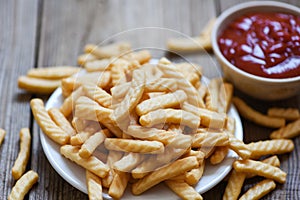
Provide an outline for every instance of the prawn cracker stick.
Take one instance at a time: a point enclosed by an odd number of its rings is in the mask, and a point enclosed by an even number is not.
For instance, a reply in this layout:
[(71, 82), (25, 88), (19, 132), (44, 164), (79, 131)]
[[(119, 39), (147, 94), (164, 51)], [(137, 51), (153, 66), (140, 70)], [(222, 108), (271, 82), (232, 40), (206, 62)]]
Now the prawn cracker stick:
[(229, 177), (228, 182), (225, 189), (222, 200), (237, 200), (239, 196), (244, 183), (246, 177), (246, 173), (240, 172), (238, 172), (234, 170), (233, 169)]
[(273, 139), (287, 138), (292, 138), (296, 137), (300, 135), (300, 119), (299, 119), (295, 121), (290, 123), (283, 127), (279, 129), (274, 131), (270, 134), (270, 138)]
[(129, 172), (137, 166), (143, 161), (145, 157), (141, 154), (137, 153), (128, 153), (127, 155), (123, 156), (120, 160), (116, 161), (113, 165), (113, 169), (115, 169), (119, 171), (125, 172)]
[(233, 85), (231, 83), (223, 82), (220, 87), (221, 87), (219, 97), (219, 101), (218, 106), (219, 104), (218, 111), (219, 112), (227, 113), (228, 112), (230, 107), (233, 94), (233, 89), (234, 91)]
[(220, 147), (216, 147), (215, 151), (213, 153), (210, 157), (210, 163), (214, 165), (221, 163), (225, 158), (227, 155), (229, 151), (229, 147), (227, 146), (218, 146)]
[(99, 46), (92, 44), (87, 44), (84, 49), (85, 53), (90, 53), (100, 59), (105, 58), (116, 57), (124, 53), (132, 51), (131, 50), (131, 45), (128, 43), (124, 42), (120, 42), (118, 43), (114, 43), (103, 46)]
[(294, 144), (292, 140), (288, 139), (276, 139), (274, 140), (269, 140), (254, 142), (250, 143), (247, 145), (249, 148), (251, 152), (251, 158), (258, 158), (262, 156), (267, 155), (281, 154), (288, 153), (294, 150)]
[(28, 162), (30, 154), (31, 144), (31, 136), (28, 128), (22, 128), (20, 131), (20, 149), (16, 160), (15, 161), (14, 165), (12, 168), (12, 175), (15, 180), (19, 179), (22, 176), (26, 169), (26, 166)]
[(229, 145), (228, 145), (230, 149), (231, 149), (241, 157), (241, 158), (246, 159), (250, 158), (251, 154), (252, 153), (250, 148), (242, 141), (238, 139), (234, 136), (232, 134), (228, 134), (229, 138)]
[[(211, 80), (208, 86), (208, 93), (206, 97), (206, 108), (213, 111), (218, 111), (219, 103), (219, 97), (221, 93), (220, 89), (225, 89), (220, 87), (223, 82), (222, 79), (218, 78), (215, 78)], [(224, 94), (223, 92), (222, 94)]]
[(131, 139), (111, 138), (106, 138), (104, 143), (106, 148), (109, 150), (120, 151), (138, 153), (143, 153), (154, 154), (163, 153), (164, 149), (164, 145), (161, 142), (153, 141), (135, 140)]
[(38, 78), (31, 77), (25, 76), (20, 76), (18, 79), (18, 87), (32, 93), (43, 94), (50, 94), (61, 85), (61, 80), (59, 79), (58, 81), (57, 79), (53, 80)]
[(185, 172), (190, 170), (199, 166), (199, 164), (197, 158), (193, 156), (192, 156), (190, 157), (189, 157), (174, 161), (174, 162), (151, 173), (146, 176), (138, 181), (132, 185), (132, 192), (134, 195), (138, 195), (142, 193), (159, 183), (166, 180), (184, 173)]
[(65, 157), (76, 163), (86, 169), (92, 172), (96, 175), (102, 178), (104, 178), (108, 173), (110, 169), (109, 168), (109, 167), (97, 158), (95, 156), (91, 156), (88, 158), (84, 158), (80, 157), (79, 152), (79, 148), (71, 145), (65, 145), (60, 147), (60, 153)]
[(165, 184), (174, 192), (182, 199), (185, 200), (201, 200), (203, 199), (201, 195), (191, 186), (187, 184), (187, 183), (183, 181), (172, 180), (169, 180), (165, 181)]
[(125, 62), (126, 63), (120, 63), (120, 61), (116, 61), (118, 62), (112, 64), (111, 74), (112, 80), (112, 84), (113, 86), (126, 83), (126, 71), (125, 73), (127, 66), (128, 68), (129, 63)]
[(6, 131), (5, 130), (0, 128), (0, 147), (5, 137), (6, 133)]
[[(89, 137), (82, 145), (79, 151), (79, 155), (83, 158), (87, 158), (91, 156), (97, 147), (102, 143), (103, 143), (106, 137), (105, 133), (102, 132), (106, 130), (102, 130), (98, 132), (97, 132)], [(108, 131), (107, 129), (106, 131)]]
[(35, 98), (30, 101), (30, 105), (35, 119), (42, 130), (45, 134), (55, 142), (61, 145), (67, 144), (68, 143), (70, 139), (70, 135), (69, 134), (65, 132), (53, 122), (45, 108), (44, 105), (43, 101), (41, 99)]
[(77, 62), (79, 65), (83, 65), (87, 62), (91, 62), (92, 61), (97, 60), (97, 57), (90, 53), (84, 53), (86, 54), (79, 55), (77, 58)]
[(192, 148), (208, 147), (223, 146), (227, 146), (229, 143), (229, 137), (226, 133), (212, 132), (209, 132), (205, 133), (197, 133), (193, 135), (192, 142)]
[(148, 82), (147, 81), (145, 88), (145, 92), (172, 92), (176, 91), (177, 88), (177, 86), (178, 88), (176, 79), (168, 78), (160, 78), (154, 81)]
[(110, 70), (112, 65), (111, 64), (111, 59), (103, 59), (99, 60), (95, 60), (87, 62), (84, 64), (84, 68), (85, 68), (87, 72), (88, 72), (105, 71)]
[(285, 118), (285, 119), (290, 121), (297, 120), (300, 116), (299, 110), (295, 108), (280, 108), (272, 107), (274, 108), (269, 108), (267, 112), (268, 116), (276, 117), (281, 118)]
[(132, 52), (128, 54), (123, 55), (121, 58), (126, 60), (129, 61), (138, 61), (139, 64), (143, 64), (148, 62), (151, 58), (151, 53), (147, 50), (140, 50), (142, 51)]
[(142, 102), (136, 106), (136, 113), (140, 116), (148, 113), (155, 110), (165, 108), (173, 108), (183, 103), (187, 98), (186, 94), (182, 90), (178, 90), (175, 92), (162, 95), (146, 100)]
[(25, 196), (32, 187), (38, 180), (38, 178), (39, 178), (37, 173), (31, 170), (27, 172), (16, 182), (16, 183), (12, 189), (11, 192), (8, 197), (8, 200), (23, 200)]
[[(276, 167), (280, 167), (280, 162), (279, 158), (275, 155), (273, 156), (272, 156), (263, 160), (260, 161), (262, 162)], [(247, 173), (246, 178), (251, 178), (255, 176), (254, 174), (248, 174)]]
[(191, 38), (172, 38), (168, 39), (167, 43), (167, 47), (170, 51), (179, 52), (185, 52), (202, 51), (205, 49), (210, 50), (211, 48), (211, 43), (207, 37), (195, 37)]
[(195, 168), (189, 171), (184, 174), (184, 178), (185, 182), (189, 184), (190, 185), (194, 185), (198, 183), (202, 176), (204, 171), (205, 163), (206, 162), (202, 162), (200, 165), (200, 166), (201, 167)]
[(254, 122), (255, 123), (266, 127), (275, 128), (279, 128), (285, 125), (285, 120), (284, 118), (280, 118), (272, 117), (265, 115), (253, 109), (244, 102), (244, 101), (237, 97), (233, 97), (232, 100), (237, 109), (242, 116), (249, 120)]
[(80, 68), (78, 67), (66, 66), (56, 66), (54, 67), (37, 68), (31, 69), (27, 72), (27, 76), (32, 77), (46, 79), (60, 79), (68, 77), (80, 71)]
[(159, 110), (152, 111), (146, 114), (147, 115), (142, 115), (139, 120), (140, 124), (147, 127), (150, 127), (157, 124), (170, 123), (179, 124), (188, 126), (193, 129), (196, 129), (200, 124), (200, 117), (197, 116), (193, 114), (183, 110), (169, 109), (157, 109)]
[(276, 185), (274, 181), (269, 179), (267, 179), (262, 181), (261, 181), (251, 188), (244, 194), (241, 196), (239, 200), (258, 200), (260, 199), (267, 194), (276, 188)]
[(120, 199), (122, 196), (127, 186), (128, 182), (130, 178), (130, 176), (129, 174), (125, 172), (121, 172), (117, 171), (109, 188), (108, 193), (112, 198), (116, 199)]
[(233, 163), (233, 167), (236, 171), (240, 172), (256, 174), (256, 175), (265, 177), (276, 181), (283, 184), (286, 180), (286, 176), (287, 174), (285, 172), (278, 168), (262, 162), (258, 161), (250, 160), (251, 159), (247, 159), (245, 160), (240, 160), (236, 161)]
[(86, 84), (84, 85), (83, 86), (83, 90), (87, 96), (95, 101), (104, 107), (108, 108), (109, 107), (112, 105), (112, 96), (109, 94), (104, 90), (96, 85)]
[(60, 128), (71, 136), (75, 135), (76, 133), (75, 129), (74, 129), (70, 123), (62, 113), (59, 109), (55, 108), (52, 108), (48, 110), (48, 113), (51, 118)]
[(101, 200), (103, 199), (102, 194), (102, 186), (101, 179), (97, 176), (88, 170), (86, 170), (86, 180), (88, 195), (89, 199), (94, 200)]
[(75, 90), (76, 91), (71, 92), (70, 96), (69, 96), (64, 100), (62, 106), (61, 104), (60, 110), (63, 114), (66, 118), (67, 117), (72, 114), (73, 111), (75, 107), (75, 103), (78, 98), (84, 94), (83, 88), (81, 87), (80, 87)]

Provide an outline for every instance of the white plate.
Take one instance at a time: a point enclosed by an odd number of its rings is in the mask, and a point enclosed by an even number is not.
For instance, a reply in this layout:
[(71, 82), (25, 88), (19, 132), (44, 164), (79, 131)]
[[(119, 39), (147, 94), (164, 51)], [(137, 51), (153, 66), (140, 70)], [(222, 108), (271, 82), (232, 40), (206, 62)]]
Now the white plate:
[[(79, 190), (85, 193), (87, 193), (85, 178), (85, 173), (84, 169), (67, 159), (62, 156), (59, 151), (60, 146), (54, 142), (50, 139), (41, 131), (40, 137), (42, 146), (45, 154), (52, 166), (66, 181)], [(203, 193), (207, 191), (213, 187), (221, 181), (230, 171), (232, 167), (232, 163), (238, 156), (232, 151), (230, 151), (226, 159), (221, 163), (217, 165), (210, 165), (208, 161), (205, 167), (204, 175), (195, 187), (195, 188), (199, 193)], [(163, 184), (159, 184), (148, 191), (139, 196), (133, 196), (128, 188), (122, 199), (134, 200), (161, 199), (179, 199), (174, 193)], [(63, 102), (63, 98), (61, 88), (58, 88), (51, 96), (45, 106), (47, 110), (53, 107), (59, 108)], [(236, 126), (235, 135), (238, 139), (243, 140), (243, 131), (241, 121), (236, 109), (232, 104), (228, 114), (236, 120)], [(104, 198), (111, 199), (108, 195), (104, 192)]]

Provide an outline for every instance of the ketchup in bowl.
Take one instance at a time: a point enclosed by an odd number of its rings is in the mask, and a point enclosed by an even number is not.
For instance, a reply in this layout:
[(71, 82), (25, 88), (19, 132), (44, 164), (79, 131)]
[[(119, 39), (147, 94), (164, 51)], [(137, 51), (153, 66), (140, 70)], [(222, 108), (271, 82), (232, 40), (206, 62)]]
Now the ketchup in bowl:
[(227, 27), (220, 35), (218, 39), (218, 44), (222, 53), (230, 63), (242, 70), (255, 75), (268, 78), (287, 78), (300, 76), (300, 16), (282, 13), (265, 12), (267, 13), (250, 13), (242, 16), (230, 23)]

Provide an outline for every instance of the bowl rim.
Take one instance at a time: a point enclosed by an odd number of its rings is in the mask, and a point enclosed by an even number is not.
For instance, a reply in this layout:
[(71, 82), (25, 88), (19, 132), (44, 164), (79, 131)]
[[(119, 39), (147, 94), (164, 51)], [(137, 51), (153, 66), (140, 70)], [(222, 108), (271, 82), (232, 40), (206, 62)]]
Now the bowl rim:
[(241, 10), (246, 10), (250, 8), (263, 6), (270, 7), (285, 9), (286, 9), (287, 13), (288, 11), (292, 11), (296, 12), (300, 14), (300, 8), (290, 4), (276, 1), (251, 1), (249, 2), (241, 3), (233, 6), (227, 9), (221, 13), (219, 17), (218, 16), (212, 30), (211, 37), (212, 44), (213, 50), (216, 56), (220, 59), (230, 68), (238, 73), (242, 75), (261, 82), (274, 83), (288, 83), (300, 81), (300, 75), (295, 77), (283, 78), (271, 78), (261, 77), (244, 71), (235, 66), (228, 61), (224, 56), (220, 50), (217, 40), (218, 35), (217, 34), (220, 26), (226, 18), (236, 13)]

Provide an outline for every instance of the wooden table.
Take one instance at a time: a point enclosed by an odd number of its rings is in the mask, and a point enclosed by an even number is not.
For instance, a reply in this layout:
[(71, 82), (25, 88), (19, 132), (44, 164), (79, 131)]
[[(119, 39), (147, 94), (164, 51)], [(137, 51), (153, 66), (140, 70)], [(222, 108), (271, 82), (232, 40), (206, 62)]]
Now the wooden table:
[[(84, 45), (88, 43), (98, 43), (117, 33), (131, 29), (145, 27), (162, 27), (174, 30), (187, 35), (193, 36), (198, 34), (209, 19), (219, 15), (224, 9), (243, 1), (239, 0), (189, 0), (183, 1), (177, 0), (153, 1), (139, 0), (122, 1), (118, 0), (91, 0), (87, 1), (79, 0), (46, 1), (40, 0), (15, 0), (9, 1), (1, 0), (0, 5), (0, 89), (1, 93), (0, 108), (0, 127), (8, 131), (0, 150), (0, 199), (6, 199), (15, 183), (11, 175), (11, 169), (19, 150), (19, 132), (22, 127), (29, 127), (32, 133), (32, 149), (30, 161), (27, 168), (37, 171), (40, 177), (38, 183), (32, 189), (25, 199), (88, 199), (86, 194), (79, 191), (64, 181), (50, 165), (43, 152), (39, 137), (40, 131), (31, 114), (29, 102), (32, 97), (41, 97), (46, 101), (48, 97), (29, 94), (17, 88), (17, 77), (24, 74), (31, 68), (60, 65), (76, 65), (76, 58), (83, 50)], [(280, 156), (282, 169), (288, 172), (287, 182), (282, 185), (278, 185), (276, 190), (263, 199), (300, 199), (299, 179), (300, 173), (300, 138), (294, 139), (296, 149), (291, 154)], [(300, 95), (286, 100), (274, 102), (265, 102), (253, 99), (235, 91), (237, 96), (241, 97), (257, 110), (264, 112), (271, 106), (296, 107), (300, 109)], [(267, 139), (271, 129), (261, 127), (243, 119), (245, 142), (256, 141), (260, 139)], [(146, 33), (137, 35), (132, 38), (139, 45), (143, 45), (145, 41), (155, 47), (165, 46), (165, 38), (158, 35)], [(215, 69), (209, 64), (214, 57), (212, 54), (198, 53), (194, 57), (201, 61), (206, 76), (211, 77), (217, 76)], [(221, 199), (226, 182), (223, 181), (202, 196), (206, 199)], [(300, 6), (300, 0), (288, 0), (289, 3)], [(243, 191), (247, 190), (254, 183), (247, 181)]]

